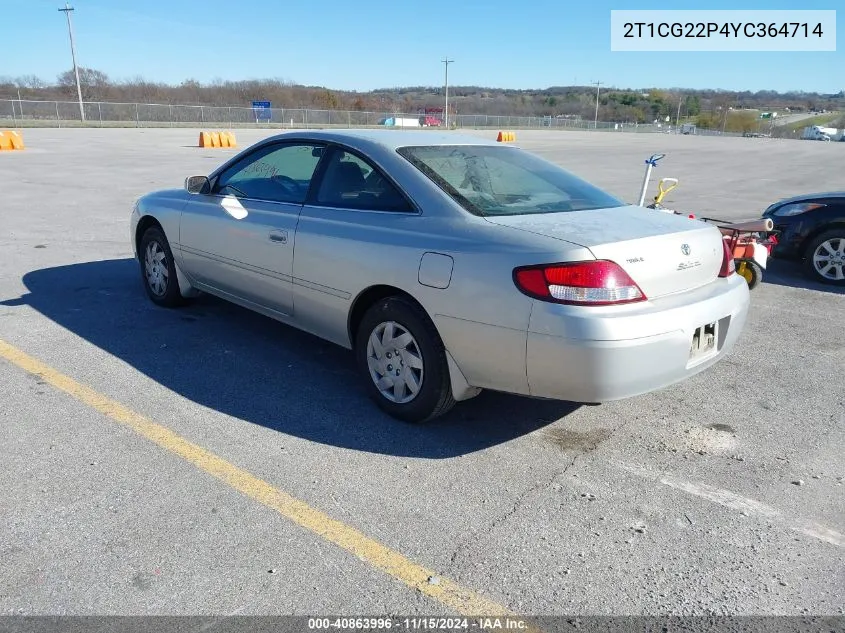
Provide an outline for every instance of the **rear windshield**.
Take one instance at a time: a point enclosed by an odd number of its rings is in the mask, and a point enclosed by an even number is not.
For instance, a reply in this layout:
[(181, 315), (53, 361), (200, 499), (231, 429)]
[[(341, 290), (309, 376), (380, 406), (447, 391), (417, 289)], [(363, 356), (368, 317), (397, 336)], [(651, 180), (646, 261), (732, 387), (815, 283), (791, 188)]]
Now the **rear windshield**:
[(445, 146), (411, 146), (399, 148), (398, 152), (469, 212), (481, 216), (498, 216), (577, 211), (626, 206), (625, 203), (557, 166), (526, 151), (507, 146)]

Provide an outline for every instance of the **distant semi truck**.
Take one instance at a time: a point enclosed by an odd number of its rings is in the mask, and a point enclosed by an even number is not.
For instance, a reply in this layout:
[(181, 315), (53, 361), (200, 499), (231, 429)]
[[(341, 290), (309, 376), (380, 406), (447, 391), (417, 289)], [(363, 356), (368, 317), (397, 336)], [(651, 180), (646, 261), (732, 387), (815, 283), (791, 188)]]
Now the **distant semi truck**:
[(823, 127), (821, 126), (816, 125), (805, 127), (802, 134), (802, 139), (809, 140), (816, 140), (829, 141), (839, 136), (841, 132), (836, 128)]

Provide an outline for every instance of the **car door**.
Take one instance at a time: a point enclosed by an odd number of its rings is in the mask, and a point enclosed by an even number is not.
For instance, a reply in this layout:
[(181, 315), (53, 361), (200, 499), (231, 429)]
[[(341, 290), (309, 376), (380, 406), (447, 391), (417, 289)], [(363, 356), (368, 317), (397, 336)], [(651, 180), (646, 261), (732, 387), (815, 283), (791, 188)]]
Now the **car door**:
[(409, 242), (419, 241), (416, 232), (419, 213), (402, 191), (374, 165), (358, 154), (338, 147), (327, 150), (320, 172), (319, 182), (315, 182), (307, 202), (302, 210), (297, 230), (297, 246), (294, 264), (296, 319), (299, 326), (321, 337), (342, 344), (347, 340), (347, 318), (351, 301), (360, 290), (374, 283), (387, 283), (401, 287), (408, 277), (407, 272), (416, 280), (420, 254), (409, 257)]
[(286, 315), (293, 314), (292, 287), (292, 270), (296, 228), (300, 213), (323, 149), (322, 144), (306, 142), (281, 142), (260, 147), (223, 171), (212, 181), (210, 193), (193, 196), (183, 211), (180, 224), (180, 247), (186, 273), (201, 287)]

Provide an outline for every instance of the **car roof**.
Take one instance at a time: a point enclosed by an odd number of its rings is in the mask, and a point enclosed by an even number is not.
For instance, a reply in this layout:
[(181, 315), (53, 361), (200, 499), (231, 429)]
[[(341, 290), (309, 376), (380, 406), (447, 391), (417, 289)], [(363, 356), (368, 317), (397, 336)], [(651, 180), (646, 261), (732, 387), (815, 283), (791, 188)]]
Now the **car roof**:
[(308, 138), (333, 142), (355, 144), (362, 141), (381, 146), (386, 149), (391, 150), (407, 146), (475, 145), (503, 145), (493, 139), (451, 132), (419, 130), (359, 129), (318, 129), (314, 130), (292, 130), (264, 140), (269, 141), (294, 137), (299, 138)]

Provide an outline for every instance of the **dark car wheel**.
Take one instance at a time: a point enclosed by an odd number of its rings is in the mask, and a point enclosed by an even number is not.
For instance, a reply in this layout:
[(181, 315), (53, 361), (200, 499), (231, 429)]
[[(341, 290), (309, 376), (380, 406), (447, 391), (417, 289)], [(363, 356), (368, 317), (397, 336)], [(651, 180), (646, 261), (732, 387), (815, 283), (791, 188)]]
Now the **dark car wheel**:
[(158, 305), (166, 307), (177, 307), (185, 304), (186, 300), (182, 297), (177, 279), (173, 257), (168, 241), (161, 229), (157, 227), (151, 227), (144, 232), (141, 240), (139, 252), (139, 260), (143, 285), (150, 299)]
[(382, 410), (403, 421), (415, 423), (426, 422), (444, 414), (454, 406), (445, 349), (433, 323), (425, 312), (411, 301), (401, 297), (389, 297), (380, 300), (368, 309), (361, 322), (356, 337), (356, 358), (370, 395)]
[(840, 286), (845, 286), (845, 229), (838, 228), (824, 232), (812, 240), (808, 245), (805, 252), (804, 267), (805, 271), (811, 278), (824, 283)]

